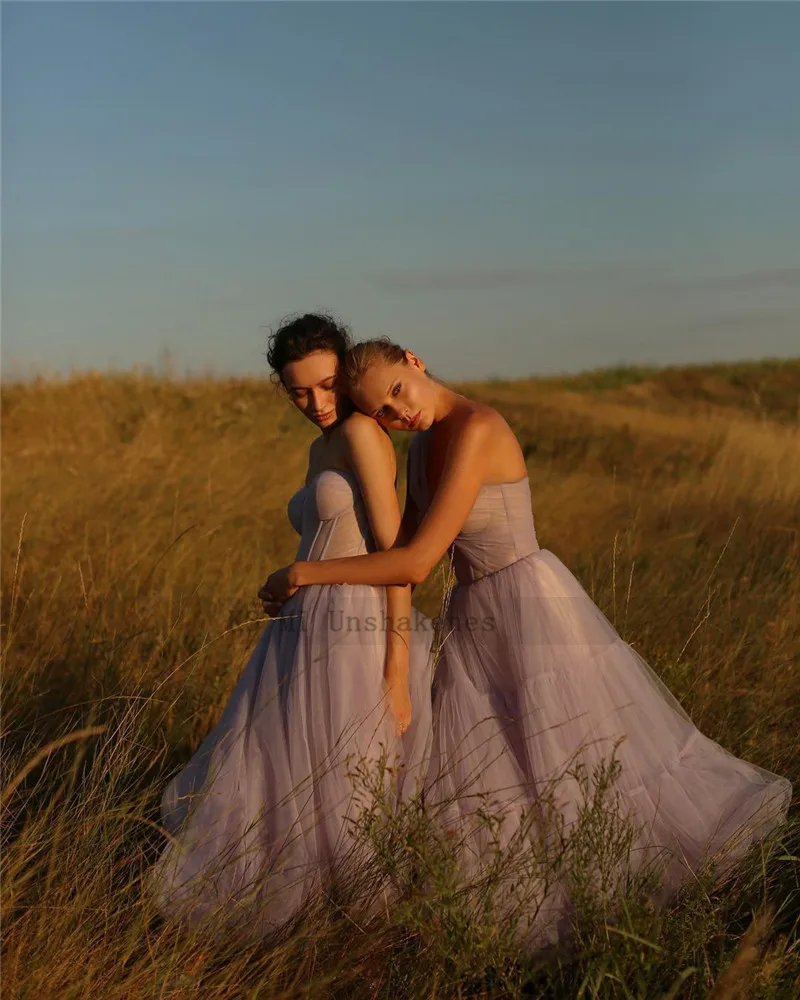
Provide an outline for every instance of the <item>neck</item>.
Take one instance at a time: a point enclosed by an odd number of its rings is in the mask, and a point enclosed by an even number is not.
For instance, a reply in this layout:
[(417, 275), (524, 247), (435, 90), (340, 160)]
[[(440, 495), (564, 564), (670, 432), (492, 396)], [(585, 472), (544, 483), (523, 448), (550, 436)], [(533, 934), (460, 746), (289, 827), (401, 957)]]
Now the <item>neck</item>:
[(341, 406), (337, 407), (339, 414), (335, 422), (328, 427), (321, 429), (322, 436), (327, 441), (331, 435), (351, 413), (353, 408), (349, 406)]
[(442, 421), (448, 417), (458, 405), (459, 400), (463, 398), (458, 394), (444, 385), (436, 382), (436, 392), (434, 406), (434, 414), (433, 423), (436, 424)]

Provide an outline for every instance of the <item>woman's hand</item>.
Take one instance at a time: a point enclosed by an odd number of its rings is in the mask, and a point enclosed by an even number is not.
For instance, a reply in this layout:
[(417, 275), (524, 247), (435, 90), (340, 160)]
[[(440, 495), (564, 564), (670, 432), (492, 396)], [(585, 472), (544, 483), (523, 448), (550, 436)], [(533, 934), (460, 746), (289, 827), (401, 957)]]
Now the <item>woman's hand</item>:
[(280, 608), (299, 588), (291, 582), (290, 577), (292, 566), (287, 566), (273, 572), (259, 591), (258, 595), (262, 602), (265, 611), (270, 614), (274, 613), (273, 608)]
[(387, 660), (384, 676), (389, 707), (394, 720), (397, 733), (401, 735), (408, 729), (412, 720), (412, 706), (409, 687), (408, 672), (408, 656), (397, 657), (390, 655)]
[(281, 608), (281, 602), (275, 599), (267, 588), (266, 583), (258, 592), (258, 599), (261, 601), (264, 612), (271, 617), (275, 617)]

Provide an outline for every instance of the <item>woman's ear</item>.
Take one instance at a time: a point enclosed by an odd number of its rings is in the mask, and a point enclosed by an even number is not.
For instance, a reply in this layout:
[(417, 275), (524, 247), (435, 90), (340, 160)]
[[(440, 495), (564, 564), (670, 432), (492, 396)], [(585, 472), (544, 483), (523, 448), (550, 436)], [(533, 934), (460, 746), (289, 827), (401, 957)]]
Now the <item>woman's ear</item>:
[(410, 350), (406, 350), (405, 353), (406, 363), (422, 372), (426, 371), (426, 367), (423, 361)]

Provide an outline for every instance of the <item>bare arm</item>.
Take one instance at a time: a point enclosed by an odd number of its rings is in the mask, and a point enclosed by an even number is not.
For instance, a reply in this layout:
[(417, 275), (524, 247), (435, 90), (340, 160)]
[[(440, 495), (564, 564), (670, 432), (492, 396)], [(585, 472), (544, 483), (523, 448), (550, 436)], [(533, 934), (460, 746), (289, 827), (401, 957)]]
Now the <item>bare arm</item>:
[[(396, 464), (394, 452), (390, 439), (373, 419), (356, 412), (349, 418), (342, 429), (348, 461), (358, 480), (374, 539), (379, 549), (388, 550), (397, 542), (401, 526), (400, 511), (394, 484)], [(390, 648), (407, 648), (404, 638), (392, 630), (401, 618), (409, 618), (411, 611), (410, 587), (401, 585), (387, 585), (387, 615), (389, 622), (388, 644)]]
[[(395, 488), (396, 459), (391, 441), (374, 420), (357, 412), (348, 419), (342, 429), (347, 459), (358, 480), (374, 540), (380, 549), (389, 550), (397, 539), (401, 523), (400, 511)], [(399, 730), (404, 731), (411, 722), (411, 704), (408, 684), (409, 662), (409, 628), (411, 609), (411, 592), (409, 586), (388, 585), (386, 589), (387, 618), (386, 651), (384, 674), (391, 705)], [(407, 624), (403, 630), (403, 618)]]
[[(395, 547), (403, 547), (410, 543), (419, 526), (420, 520), (420, 515), (418, 507), (411, 493), (410, 485), (411, 459), (410, 449), (407, 456), (406, 471), (406, 494), (404, 508), (399, 532)], [(412, 583), (410, 587), (412, 594), (417, 584)]]
[(407, 457), (406, 472), (406, 498), (396, 546), (402, 547), (410, 543), (419, 526), (419, 510), (411, 494), (410, 486), (411, 458), (410, 450)]
[(348, 583), (353, 584), (396, 585), (421, 583), (446, 551), (459, 532), (473, 506), (484, 480), (493, 424), (492, 418), (480, 413), (471, 413), (448, 448), (440, 482), (429, 509), (415, 534), (408, 543), (387, 551), (347, 558), (314, 562), (298, 562), (288, 569), (288, 583), (291, 588), (314, 584)]

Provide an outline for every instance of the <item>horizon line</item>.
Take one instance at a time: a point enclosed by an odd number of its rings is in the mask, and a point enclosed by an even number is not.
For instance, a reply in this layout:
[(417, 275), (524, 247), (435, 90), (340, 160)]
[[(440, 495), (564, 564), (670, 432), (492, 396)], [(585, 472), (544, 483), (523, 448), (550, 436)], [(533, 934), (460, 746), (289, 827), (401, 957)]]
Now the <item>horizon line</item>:
[[(179, 384), (203, 382), (270, 382), (274, 374), (267, 369), (262, 372), (227, 372), (209, 367), (193, 370), (187, 368), (181, 373), (175, 371), (171, 360), (162, 363), (102, 368), (72, 368), (67, 372), (42, 368), (32, 372), (7, 374), (0, 364), (0, 388), (42, 382), (67, 383), (90, 379), (152, 379)], [(577, 380), (584, 377), (613, 373), (661, 374), (666, 372), (717, 369), (776, 367), (800, 365), (800, 353), (789, 355), (767, 355), (755, 358), (741, 358), (737, 360), (697, 361), (681, 363), (617, 363), (568, 371), (530, 373), (525, 375), (507, 376), (488, 374), (482, 377), (443, 379), (449, 383), (463, 385), (494, 383), (515, 383), (564, 379)]]

